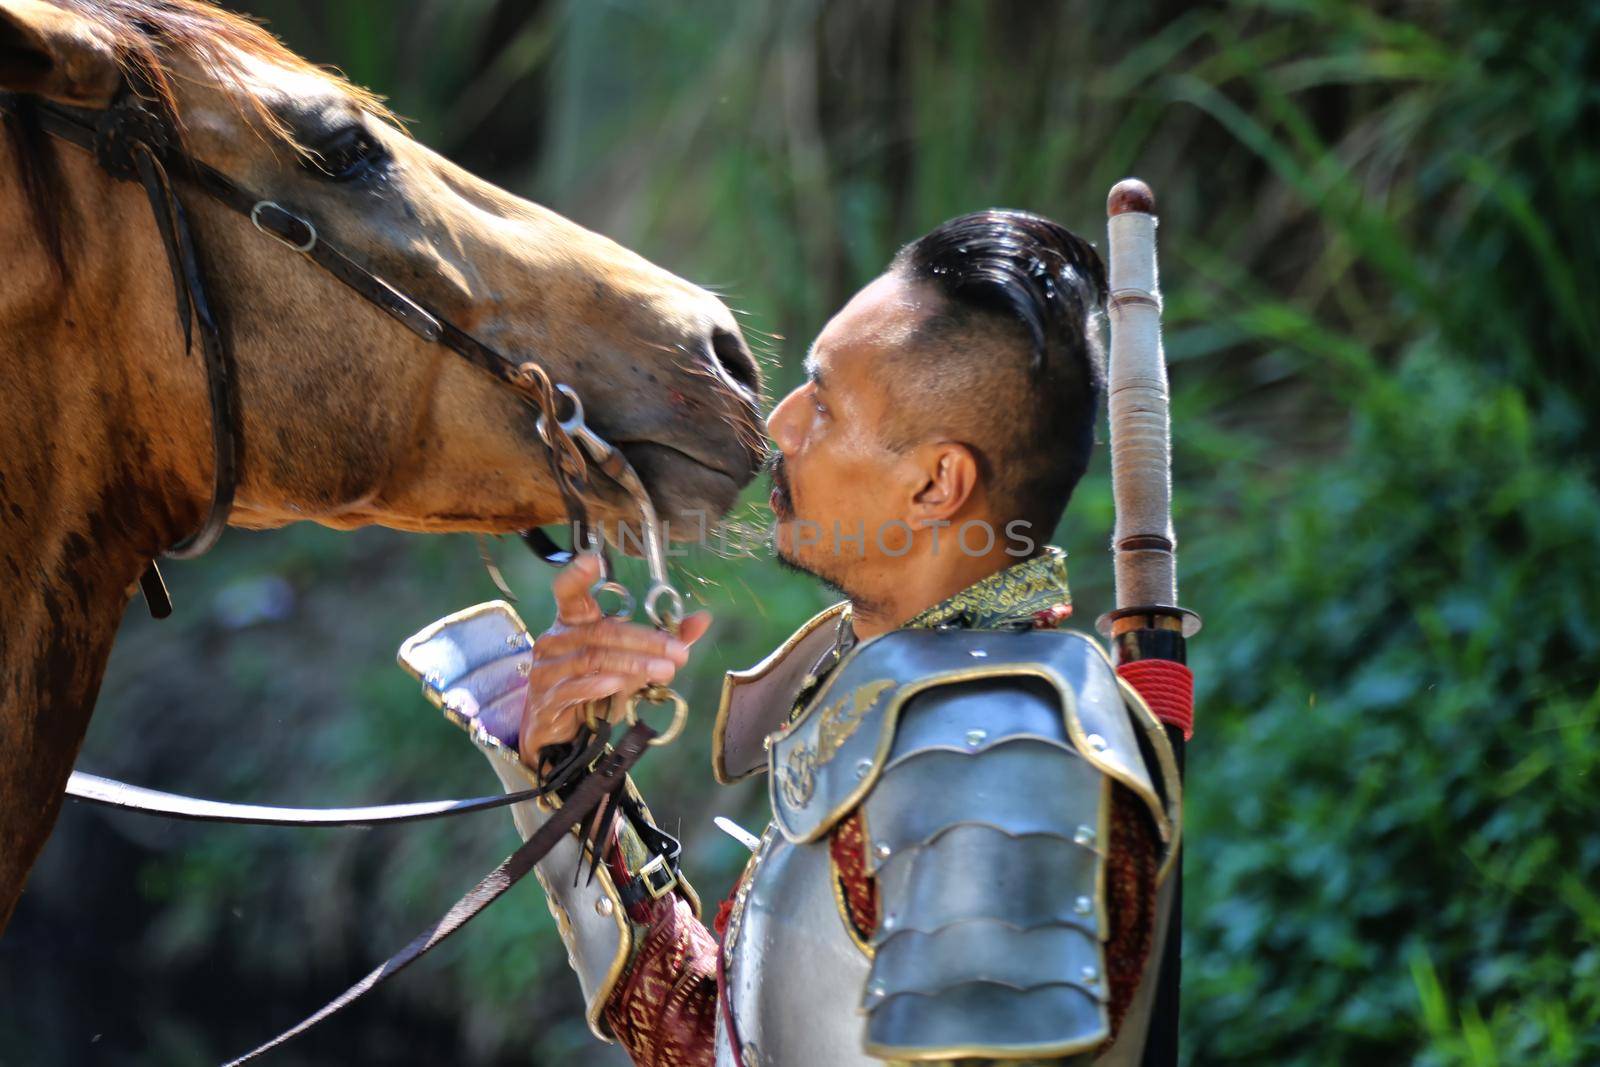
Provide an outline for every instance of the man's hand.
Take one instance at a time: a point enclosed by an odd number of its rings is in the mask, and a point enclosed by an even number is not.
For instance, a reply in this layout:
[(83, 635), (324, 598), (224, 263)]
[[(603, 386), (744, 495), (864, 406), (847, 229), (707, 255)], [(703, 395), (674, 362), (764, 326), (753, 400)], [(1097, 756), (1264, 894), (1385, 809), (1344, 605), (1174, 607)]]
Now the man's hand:
[(567, 742), (576, 736), (585, 720), (585, 705), (591, 701), (607, 701), (614, 695), (632, 693), (649, 683), (670, 684), (677, 669), (687, 662), (690, 646), (708, 631), (711, 615), (702, 611), (684, 618), (677, 638), (646, 625), (604, 617), (590, 590), (601, 575), (598, 556), (583, 553), (558, 573), (551, 586), (556, 603), (556, 619), (551, 628), (537, 638), (533, 649), (528, 694), (519, 728), (519, 751), (523, 763), (538, 770), (540, 749)]

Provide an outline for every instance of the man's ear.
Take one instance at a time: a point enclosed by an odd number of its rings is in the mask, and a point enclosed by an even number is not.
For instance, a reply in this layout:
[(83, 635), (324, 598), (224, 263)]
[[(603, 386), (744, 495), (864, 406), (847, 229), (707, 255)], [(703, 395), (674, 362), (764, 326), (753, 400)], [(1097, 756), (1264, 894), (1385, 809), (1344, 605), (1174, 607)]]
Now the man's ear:
[(86, 17), (38, 0), (0, 0), (0, 91), (38, 95), (67, 104), (99, 108), (110, 104), (122, 77), (110, 33)]
[(954, 442), (941, 442), (921, 447), (913, 454), (923, 483), (914, 493), (909, 521), (914, 528), (953, 519), (972, 498), (978, 489), (979, 472), (976, 457), (968, 446)]

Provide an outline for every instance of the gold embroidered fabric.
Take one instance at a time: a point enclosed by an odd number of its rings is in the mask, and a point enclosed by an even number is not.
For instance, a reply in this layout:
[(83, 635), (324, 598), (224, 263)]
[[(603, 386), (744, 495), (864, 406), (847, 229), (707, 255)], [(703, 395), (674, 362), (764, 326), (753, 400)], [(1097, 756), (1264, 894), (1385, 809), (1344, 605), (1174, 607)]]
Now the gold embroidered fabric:
[(904, 624), (904, 628), (932, 628), (944, 626), (972, 629), (996, 629), (1017, 626), (1033, 626), (1039, 613), (1071, 604), (1067, 578), (1066, 553), (1058, 547), (1047, 546), (1041, 555), (1015, 564), (977, 582), (946, 600), (923, 611)]

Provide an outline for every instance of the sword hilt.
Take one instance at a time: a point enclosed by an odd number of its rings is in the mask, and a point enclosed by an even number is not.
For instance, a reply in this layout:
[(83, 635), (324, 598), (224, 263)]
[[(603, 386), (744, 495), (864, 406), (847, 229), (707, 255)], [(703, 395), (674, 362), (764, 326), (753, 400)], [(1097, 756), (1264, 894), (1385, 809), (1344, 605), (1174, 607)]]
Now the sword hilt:
[(1114, 186), (1108, 198), (1110, 352), (1107, 381), (1111, 459), (1116, 518), (1113, 540), (1116, 609), (1101, 618), (1096, 625), (1129, 658), (1182, 658), (1181, 641), (1174, 649), (1167, 638), (1123, 640), (1124, 635), (1142, 630), (1188, 637), (1200, 629), (1200, 616), (1178, 605), (1175, 555), (1176, 541), (1171, 519), (1170, 405), (1161, 331), (1161, 304), (1155, 242), (1157, 223), (1153, 193), (1143, 181), (1128, 178)]

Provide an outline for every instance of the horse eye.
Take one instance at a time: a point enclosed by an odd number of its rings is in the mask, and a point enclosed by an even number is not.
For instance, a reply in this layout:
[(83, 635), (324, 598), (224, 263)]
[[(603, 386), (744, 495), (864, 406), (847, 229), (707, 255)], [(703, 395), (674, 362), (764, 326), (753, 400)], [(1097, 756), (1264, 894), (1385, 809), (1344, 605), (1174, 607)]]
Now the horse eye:
[(352, 126), (340, 131), (317, 148), (308, 149), (307, 166), (320, 176), (338, 182), (353, 181), (364, 176), (384, 158), (381, 146), (362, 126)]

